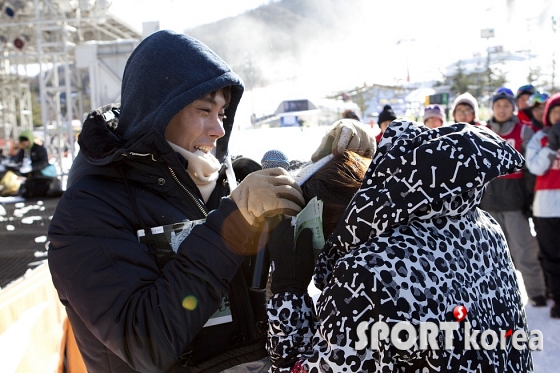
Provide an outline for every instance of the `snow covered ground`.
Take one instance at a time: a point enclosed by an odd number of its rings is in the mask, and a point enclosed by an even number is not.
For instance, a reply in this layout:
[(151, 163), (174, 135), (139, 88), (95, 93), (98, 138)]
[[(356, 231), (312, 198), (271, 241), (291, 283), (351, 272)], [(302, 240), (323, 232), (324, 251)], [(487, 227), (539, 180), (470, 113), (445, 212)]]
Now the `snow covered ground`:
[[(553, 302), (549, 300), (549, 307), (541, 307), (537, 308), (527, 304), (527, 298), (524, 287), (521, 288), (526, 306), (526, 312), (528, 324), (530, 330), (537, 329), (543, 333), (544, 342), (542, 351), (533, 351), (534, 367), (536, 373), (555, 373), (560, 371), (560, 320), (550, 318), (550, 308)], [(518, 271), (518, 278), (521, 276)]]
[[(322, 137), (329, 127), (315, 127), (307, 128), (292, 127), (288, 128), (277, 128), (233, 131), (230, 142), (230, 154), (247, 156), (259, 162), (266, 151), (274, 149), (283, 151), (287, 156), (289, 160), (298, 160), (307, 161), (320, 143)], [(549, 300), (549, 307), (537, 308), (530, 305), (526, 305), (528, 324), (530, 330), (537, 329), (543, 333), (544, 342), (542, 351), (534, 351), (533, 356), (536, 373), (551, 373), (560, 372), (560, 320), (549, 317), (551, 303)], [(528, 300), (522, 280), (518, 272), (524, 304), (527, 304)], [(320, 292), (311, 284), (309, 290), (311, 295), (316, 299)]]
[(236, 130), (233, 131), (230, 139), (229, 148), (230, 154), (234, 156), (241, 155), (248, 157), (260, 162), (264, 153), (270, 150), (279, 150), (285, 153), (289, 160), (298, 160), (305, 161), (310, 160), (311, 154), (319, 145), (322, 137), (330, 127), (322, 126), (319, 127), (291, 127)]

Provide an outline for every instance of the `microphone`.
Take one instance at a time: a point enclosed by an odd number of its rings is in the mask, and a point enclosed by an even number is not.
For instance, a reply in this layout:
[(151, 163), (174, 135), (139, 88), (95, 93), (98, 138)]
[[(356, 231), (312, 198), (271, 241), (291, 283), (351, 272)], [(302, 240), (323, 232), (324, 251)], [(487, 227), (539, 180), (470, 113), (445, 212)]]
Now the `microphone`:
[[(270, 264), (269, 254), (266, 246), (268, 239), (268, 233), (271, 226), (275, 226), (277, 222), (281, 220), (281, 216), (271, 218), (267, 219), (263, 227), (263, 230), (260, 236), (254, 261), (253, 273), (251, 285), (251, 290), (265, 290), (268, 279)], [(267, 169), (271, 168), (280, 167), (287, 171), (289, 167), (289, 162), (287, 157), (281, 150), (268, 150), (263, 156), (261, 163), (263, 169)]]
[(273, 168), (280, 167), (288, 171), (289, 166), (289, 162), (287, 157), (282, 151), (276, 150), (268, 150), (263, 156), (261, 163), (263, 169)]

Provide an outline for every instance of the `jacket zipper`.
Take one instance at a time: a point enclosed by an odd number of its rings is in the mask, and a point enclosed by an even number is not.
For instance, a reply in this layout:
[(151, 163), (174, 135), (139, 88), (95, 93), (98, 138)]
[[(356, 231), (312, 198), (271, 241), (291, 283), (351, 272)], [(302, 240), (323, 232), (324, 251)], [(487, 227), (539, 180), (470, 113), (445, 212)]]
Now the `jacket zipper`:
[(195, 203), (204, 216), (206, 218), (208, 214), (205, 208), (203, 207), (198, 198), (195, 197), (178, 179), (175, 173), (171, 167), (167, 166), (170, 172), (172, 177), (175, 181), (189, 196)]
[[(142, 154), (142, 153), (129, 152), (130, 155), (137, 156), (143, 156), (141, 157), (147, 156), (151, 156), (152, 160), (153, 161), (155, 162), (156, 161), (152, 153), (146, 153)], [(125, 156), (126, 156), (126, 154), (122, 154)]]
[[(172, 168), (169, 166), (167, 166), (170, 172), (172, 177), (175, 181), (188, 195), (194, 202), (204, 216), (206, 218), (208, 214), (207, 211), (197, 198), (180, 182)], [(142, 154), (142, 153), (129, 152), (130, 155), (137, 156), (151, 156), (152, 160), (152, 161), (156, 162), (156, 160), (153, 155), (152, 153), (146, 153)], [(126, 157), (128, 155), (125, 153), (122, 154)]]

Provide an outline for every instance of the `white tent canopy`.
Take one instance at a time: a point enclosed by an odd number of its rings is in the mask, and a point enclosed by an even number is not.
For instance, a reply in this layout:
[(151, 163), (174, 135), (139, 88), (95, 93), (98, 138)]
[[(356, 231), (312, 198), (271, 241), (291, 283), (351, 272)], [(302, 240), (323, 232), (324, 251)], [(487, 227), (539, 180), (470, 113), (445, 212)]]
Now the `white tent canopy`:
[(425, 97), (431, 95), (435, 94), (437, 92), (432, 88), (418, 88), (410, 93), (405, 97), (405, 101), (408, 103), (415, 102), (419, 102), (424, 103), (425, 101)]

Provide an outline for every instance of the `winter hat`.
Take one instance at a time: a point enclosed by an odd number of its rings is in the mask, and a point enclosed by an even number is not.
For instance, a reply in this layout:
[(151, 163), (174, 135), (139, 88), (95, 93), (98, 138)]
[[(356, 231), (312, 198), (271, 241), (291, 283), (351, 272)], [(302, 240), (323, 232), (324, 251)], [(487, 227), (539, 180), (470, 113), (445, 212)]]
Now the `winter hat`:
[(345, 119), (353, 119), (359, 121), (360, 121), (360, 119), (358, 115), (353, 111), (349, 109), (347, 110), (345, 110), (342, 114), (342, 118)]
[(385, 105), (381, 113), (379, 114), (378, 123), (382, 123), (386, 121), (392, 121), (396, 119), (396, 117), (393, 110), (390, 105)]
[(553, 107), (560, 106), (560, 92), (557, 93), (553, 94), (546, 102), (543, 117), (543, 122), (544, 126), (551, 126), (555, 124), (556, 123), (551, 123), (549, 118), (549, 114)]
[(34, 140), (34, 136), (32, 131), (28, 130), (25, 130), (21, 132), (18, 139), (20, 142), (25, 140), (29, 141), (29, 145), (28, 148), (30, 148), (33, 146)]
[(524, 85), (518, 88), (516, 96), (516, 99), (518, 99), (521, 95), (526, 94), (532, 95), (532, 94), (536, 92), (536, 90), (534, 86), (530, 84), (526, 85)]
[(492, 107), (495, 103), (495, 102), (501, 99), (506, 99), (510, 101), (514, 108), (515, 110), (516, 106), (516, 100), (511, 89), (504, 87), (500, 87), (494, 94), (492, 98)]
[(424, 112), (423, 119), (424, 123), (427, 119), (434, 117), (440, 118), (442, 120), (442, 124), (446, 122), (445, 114), (443, 110), (440, 105), (434, 104), (435, 105), (430, 105), (426, 107), (425, 106)]
[(549, 98), (550, 96), (549, 94), (545, 92), (541, 93), (538, 91), (534, 91), (536, 92), (532, 94), (527, 101), (527, 105), (531, 108), (533, 108), (540, 105), (544, 105)]
[(452, 115), (456, 114), (455, 113), (455, 110), (458, 105), (463, 104), (469, 105), (474, 111), (474, 119), (478, 121), (478, 117), (479, 107), (477, 101), (469, 92), (466, 92), (462, 94), (458, 96), (457, 96), (453, 103), (452, 108)]

